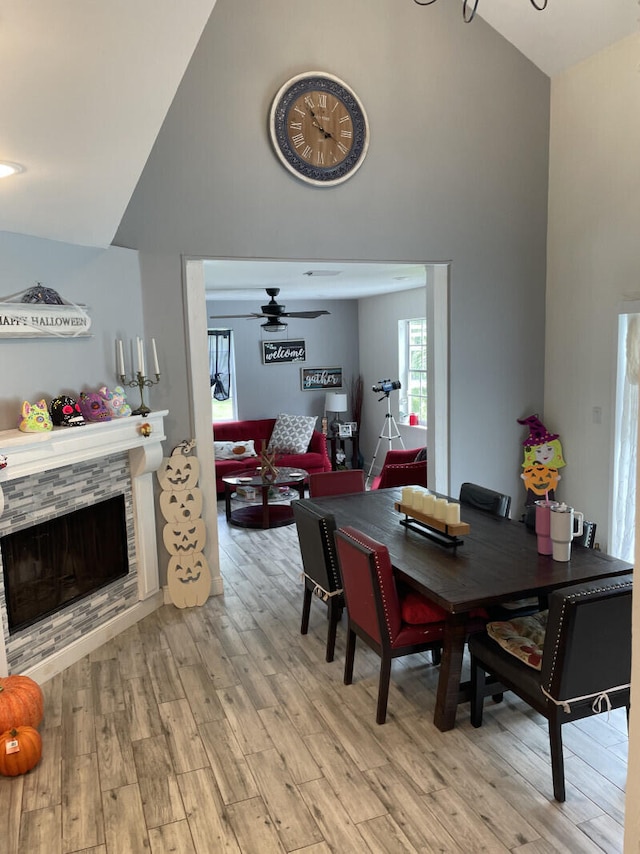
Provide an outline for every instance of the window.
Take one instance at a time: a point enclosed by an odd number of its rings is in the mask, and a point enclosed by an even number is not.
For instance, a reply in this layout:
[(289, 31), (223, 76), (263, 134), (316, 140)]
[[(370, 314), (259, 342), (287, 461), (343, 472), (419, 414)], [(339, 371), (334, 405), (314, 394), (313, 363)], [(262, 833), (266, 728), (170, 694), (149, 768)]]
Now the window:
[(229, 329), (214, 329), (208, 331), (209, 357), (209, 367), (211, 386), (212, 421), (236, 420), (237, 416), (237, 406), (235, 376), (235, 365), (233, 347), (233, 332)]
[(402, 388), (400, 395), (400, 419), (408, 423), (411, 415), (417, 415), (419, 425), (426, 426), (427, 422), (427, 328), (426, 317), (399, 321), (399, 355), (400, 377)]
[(638, 383), (640, 360), (640, 307), (638, 303), (632, 302), (620, 308), (618, 327), (618, 361), (616, 397), (613, 488), (611, 536), (609, 553), (633, 564), (635, 544), (635, 514), (638, 414), (639, 398)]

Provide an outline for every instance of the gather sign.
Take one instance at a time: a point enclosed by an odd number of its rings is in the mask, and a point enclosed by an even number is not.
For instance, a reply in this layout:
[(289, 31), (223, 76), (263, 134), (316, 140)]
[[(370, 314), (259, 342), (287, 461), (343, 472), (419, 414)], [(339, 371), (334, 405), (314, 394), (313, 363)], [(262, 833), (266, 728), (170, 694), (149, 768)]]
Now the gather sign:
[(305, 340), (291, 340), (284, 342), (262, 342), (263, 360), (263, 364), (269, 364), (298, 362), (305, 361), (306, 357), (306, 349)]

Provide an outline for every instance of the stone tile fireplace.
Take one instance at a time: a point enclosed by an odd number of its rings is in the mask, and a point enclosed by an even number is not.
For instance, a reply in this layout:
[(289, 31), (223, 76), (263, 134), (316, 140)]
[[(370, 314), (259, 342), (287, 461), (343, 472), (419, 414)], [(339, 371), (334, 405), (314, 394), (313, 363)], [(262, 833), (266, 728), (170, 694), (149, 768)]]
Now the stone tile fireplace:
[[(86, 508), (92, 508), (119, 496), (124, 507), (123, 544), (125, 570), (119, 577), (101, 584), (97, 589), (77, 597), (28, 625), (11, 629), (9, 622), (5, 569), (0, 552), (0, 674), (26, 673), (39, 681), (44, 681), (149, 613), (162, 603), (162, 593), (159, 589), (154, 500), (152, 474), (162, 463), (163, 411), (145, 417), (136, 416), (80, 427), (62, 427), (45, 434), (26, 434), (15, 431), (0, 432), (0, 453), (7, 455), (8, 466), (0, 472), (0, 538), (47, 523)], [(10, 583), (14, 603), (21, 584), (33, 583), (28, 568), (23, 568)], [(92, 555), (91, 562), (99, 560), (102, 553), (99, 543), (93, 543), (87, 553)], [(146, 439), (139, 430), (143, 420), (151, 424), (152, 433)], [(91, 575), (91, 566), (84, 566), (81, 573)], [(59, 526), (43, 526), (55, 531)], [(63, 546), (62, 553), (70, 551)]]

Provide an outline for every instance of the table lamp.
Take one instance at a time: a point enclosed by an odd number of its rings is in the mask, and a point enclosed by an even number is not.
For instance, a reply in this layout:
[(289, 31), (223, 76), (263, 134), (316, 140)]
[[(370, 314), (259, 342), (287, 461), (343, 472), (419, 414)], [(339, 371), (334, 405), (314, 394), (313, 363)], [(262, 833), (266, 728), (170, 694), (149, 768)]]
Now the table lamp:
[(334, 412), (334, 417), (329, 424), (329, 430), (332, 435), (338, 435), (340, 422), (338, 415), (347, 411), (347, 395), (343, 393), (327, 392), (325, 398), (325, 412)]

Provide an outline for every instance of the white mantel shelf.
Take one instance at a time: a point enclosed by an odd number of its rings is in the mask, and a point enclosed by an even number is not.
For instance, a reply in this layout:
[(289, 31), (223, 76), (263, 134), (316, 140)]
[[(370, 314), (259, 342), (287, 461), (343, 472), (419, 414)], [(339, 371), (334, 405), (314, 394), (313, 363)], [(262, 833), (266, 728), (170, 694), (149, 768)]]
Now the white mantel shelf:
[[(149, 413), (146, 417), (139, 415), (120, 418), (109, 421), (89, 423), (79, 427), (54, 427), (52, 431), (41, 433), (25, 433), (15, 429), (0, 432), (0, 453), (7, 457), (8, 464), (0, 473), (0, 491), (2, 483), (36, 473), (135, 448), (155, 447), (165, 439), (163, 422), (168, 410)], [(152, 431), (148, 438), (142, 435), (140, 428), (143, 423), (151, 424)]]

